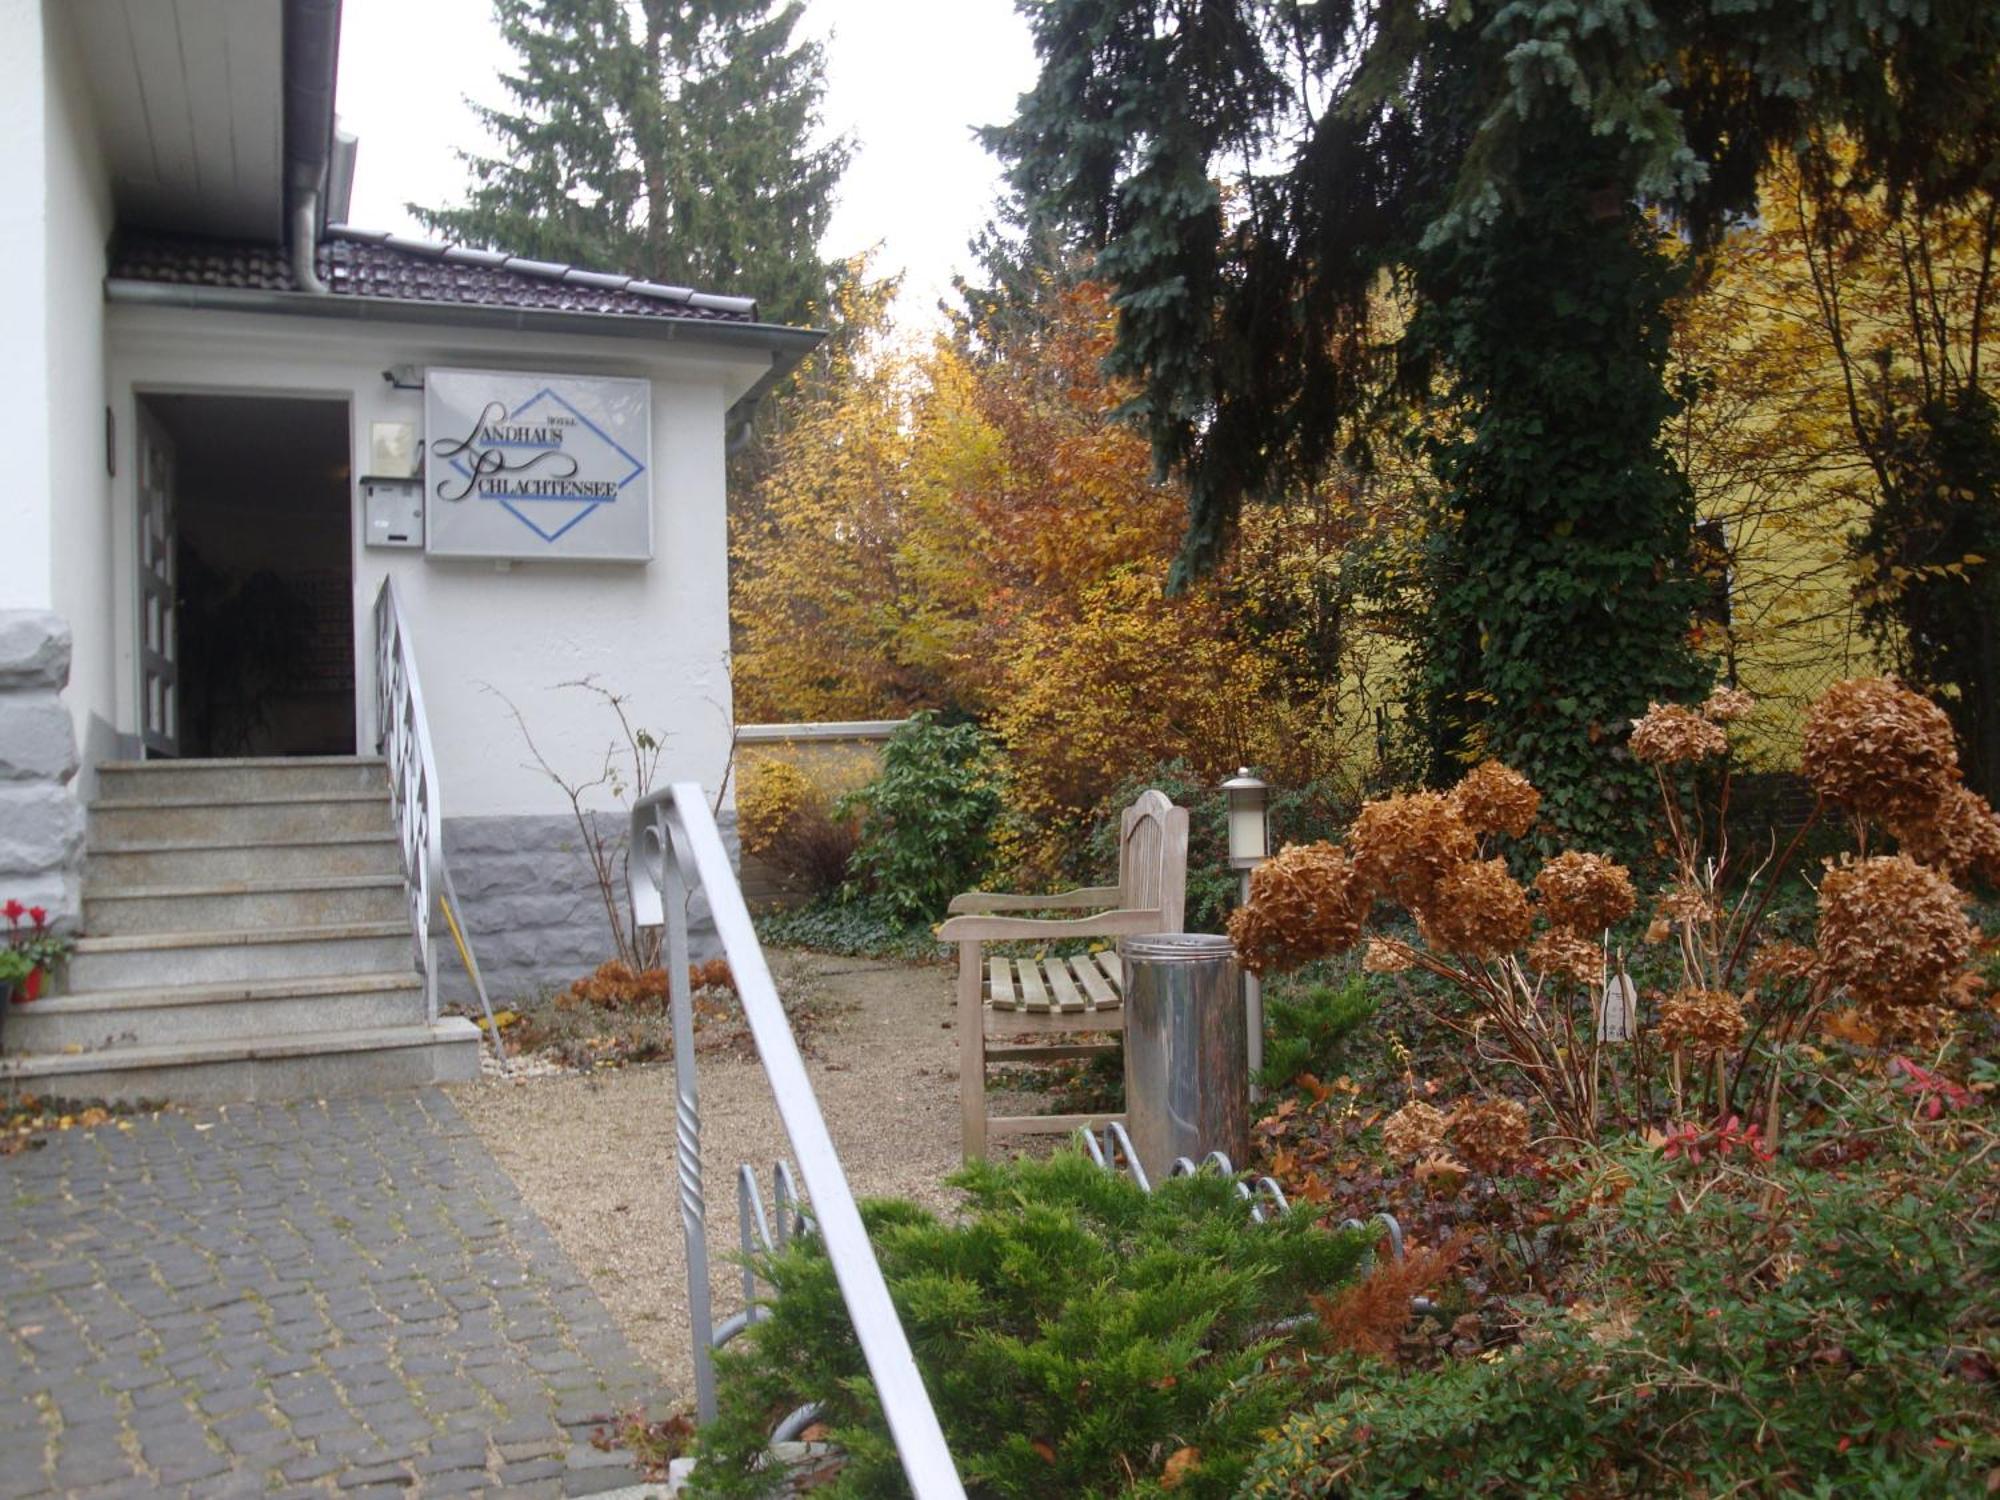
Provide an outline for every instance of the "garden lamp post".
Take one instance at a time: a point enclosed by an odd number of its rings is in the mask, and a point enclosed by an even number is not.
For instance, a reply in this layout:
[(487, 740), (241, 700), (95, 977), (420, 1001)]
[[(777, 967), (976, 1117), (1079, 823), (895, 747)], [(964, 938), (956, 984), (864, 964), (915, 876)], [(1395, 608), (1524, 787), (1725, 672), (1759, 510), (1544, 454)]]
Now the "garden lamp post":
[[(1241, 903), (1248, 904), (1251, 872), (1269, 856), (1268, 785), (1245, 767), (1221, 785), (1227, 797), (1227, 842), (1230, 867), (1239, 872)], [(1248, 1030), (1247, 1058), (1253, 1100), (1261, 1094), (1255, 1082), (1263, 1066), (1264, 1023), (1260, 981), (1245, 969), (1243, 976), (1246, 1026)]]

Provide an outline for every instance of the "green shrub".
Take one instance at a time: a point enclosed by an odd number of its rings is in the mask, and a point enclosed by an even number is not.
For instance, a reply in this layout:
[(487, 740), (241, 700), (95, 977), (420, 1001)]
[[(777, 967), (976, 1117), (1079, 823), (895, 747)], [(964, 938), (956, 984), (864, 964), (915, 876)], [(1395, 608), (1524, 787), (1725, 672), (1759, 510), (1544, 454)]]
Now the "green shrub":
[[(862, 1210), (961, 1475), (972, 1493), (992, 1497), (1155, 1495), (1172, 1460), (1178, 1497), (1230, 1495), (1262, 1437), (1285, 1413), (1290, 1386), (1268, 1357), (1294, 1334), (1274, 1326), (1355, 1272), (1365, 1237), (1320, 1231), (1305, 1212), (1257, 1225), (1229, 1182), (1211, 1175), (1168, 1182), (1151, 1195), (1071, 1151), (1047, 1160), (975, 1165), (954, 1178), (970, 1199), (964, 1221), (947, 1225), (909, 1203), (873, 1202)], [(804, 1401), (820, 1401), (830, 1438), (849, 1458), (827, 1496), (888, 1496), (908, 1493), (828, 1261), (810, 1239), (764, 1261), (772, 1314), (720, 1357), (720, 1418), (699, 1436), (694, 1495), (758, 1495), (770, 1481), (756, 1466), (774, 1422)]]
[(1273, 989), (1266, 992), (1266, 1031), (1264, 1067), (1259, 1081), (1266, 1090), (1282, 1089), (1306, 1072), (1327, 1081), (1348, 1070), (1347, 1046), (1354, 1033), (1375, 1016), (1378, 1003), (1360, 974), (1352, 974), (1341, 985), (1317, 984), (1298, 989)]
[(928, 710), (898, 729), (885, 744), (881, 772), (874, 780), (842, 800), (839, 812), (857, 808), (861, 816), (860, 841), (848, 868), (858, 891), (890, 915), (907, 922), (941, 920), (951, 897), (972, 888), (991, 862), (993, 825), (1002, 805), (997, 762), (989, 737), (973, 724), (942, 725)]
[(1823, 1169), (1791, 1163), (1757, 1171), (1746, 1158), (1690, 1164), (1635, 1145), (1612, 1158), (1566, 1205), (1597, 1269), (1571, 1306), (1521, 1303), (1522, 1342), (1494, 1356), (1409, 1374), (1352, 1361), (1328, 1367), (1335, 1398), (1289, 1419), (1253, 1465), (1245, 1494), (1392, 1498), (1429, 1493), (1523, 1496), (1791, 1494), (1926, 1497), (1984, 1492), (2000, 1458), (1994, 1375), (2000, 1367), (2000, 1237), (1987, 1133), (1952, 1122), (1914, 1125), (1883, 1088), (1870, 1111), (1835, 1118), (1816, 1142), (1794, 1137), (1786, 1153), (1840, 1164)]

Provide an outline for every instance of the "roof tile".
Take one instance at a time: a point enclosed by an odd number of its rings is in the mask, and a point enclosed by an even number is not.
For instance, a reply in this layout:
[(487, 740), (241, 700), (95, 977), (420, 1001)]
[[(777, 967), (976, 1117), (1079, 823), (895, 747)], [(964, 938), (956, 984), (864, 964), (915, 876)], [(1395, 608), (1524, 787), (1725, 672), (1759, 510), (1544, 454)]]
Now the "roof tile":
[[(720, 296), (547, 262), (529, 261), (492, 252), (336, 227), (321, 240), (316, 258), (318, 273), (332, 295), (498, 308), (681, 320), (755, 322), (757, 308), (749, 299)], [(283, 246), (134, 231), (113, 246), (109, 275), (112, 279), (283, 292), (297, 291)]]

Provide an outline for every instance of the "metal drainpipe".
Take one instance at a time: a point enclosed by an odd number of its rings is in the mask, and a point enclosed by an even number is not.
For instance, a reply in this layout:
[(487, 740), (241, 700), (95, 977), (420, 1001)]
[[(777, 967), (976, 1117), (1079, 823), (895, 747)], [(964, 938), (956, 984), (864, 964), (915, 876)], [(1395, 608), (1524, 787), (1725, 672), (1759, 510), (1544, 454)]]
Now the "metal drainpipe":
[(316, 295), (325, 295), (328, 289), (319, 278), (316, 269), (318, 190), (315, 188), (298, 196), (294, 208), (290, 251), (293, 277), (299, 291)]
[(298, 291), (323, 295), (327, 289), (317, 276), (315, 264), (322, 188), (332, 147), (334, 94), (341, 0), (283, 0), (284, 142), (291, 267)]

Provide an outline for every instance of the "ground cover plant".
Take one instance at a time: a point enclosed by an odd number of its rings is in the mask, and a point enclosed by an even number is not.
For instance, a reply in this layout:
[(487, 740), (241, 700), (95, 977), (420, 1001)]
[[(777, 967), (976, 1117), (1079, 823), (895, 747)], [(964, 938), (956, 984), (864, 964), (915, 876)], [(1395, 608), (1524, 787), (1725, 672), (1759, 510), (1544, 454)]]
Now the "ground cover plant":
[[(969, 1197), (963, 1221), (949, 1225), (910, 1204), (876, 1202), (863, 1213), (962, 1476), (973, 1494), (1020, 1497), (1232, 1493), (1262, 1434), (1282, 1417), (1292, 1397), (1286, 1367), (1301, 1349), (1323, 1342), (1308, 1303), (1354, 1277), (1367, 1250), (1362, 1236), (1325, 1232), (1305, 1213), (1258, 1225), (1230, 1183), (1213, 1176), (1170, 1181), (1151, 1195), (1072, 1151), (1048, 1160), (976, 1165), (955, 1177)], [(772, 1425), (805, 1400), (821, 1403), (821, 1430), (847, 1457), (824, 1491), (834, 1497), (908, 1493), (825, 1255), (810, 1238), (760, 1264), (773, 1288), (769, 1317), (719, 1360), (721, 1418), (697, 1437), (694, 1495), (766, 1494), (779, 1476), (762, 1465)]]

